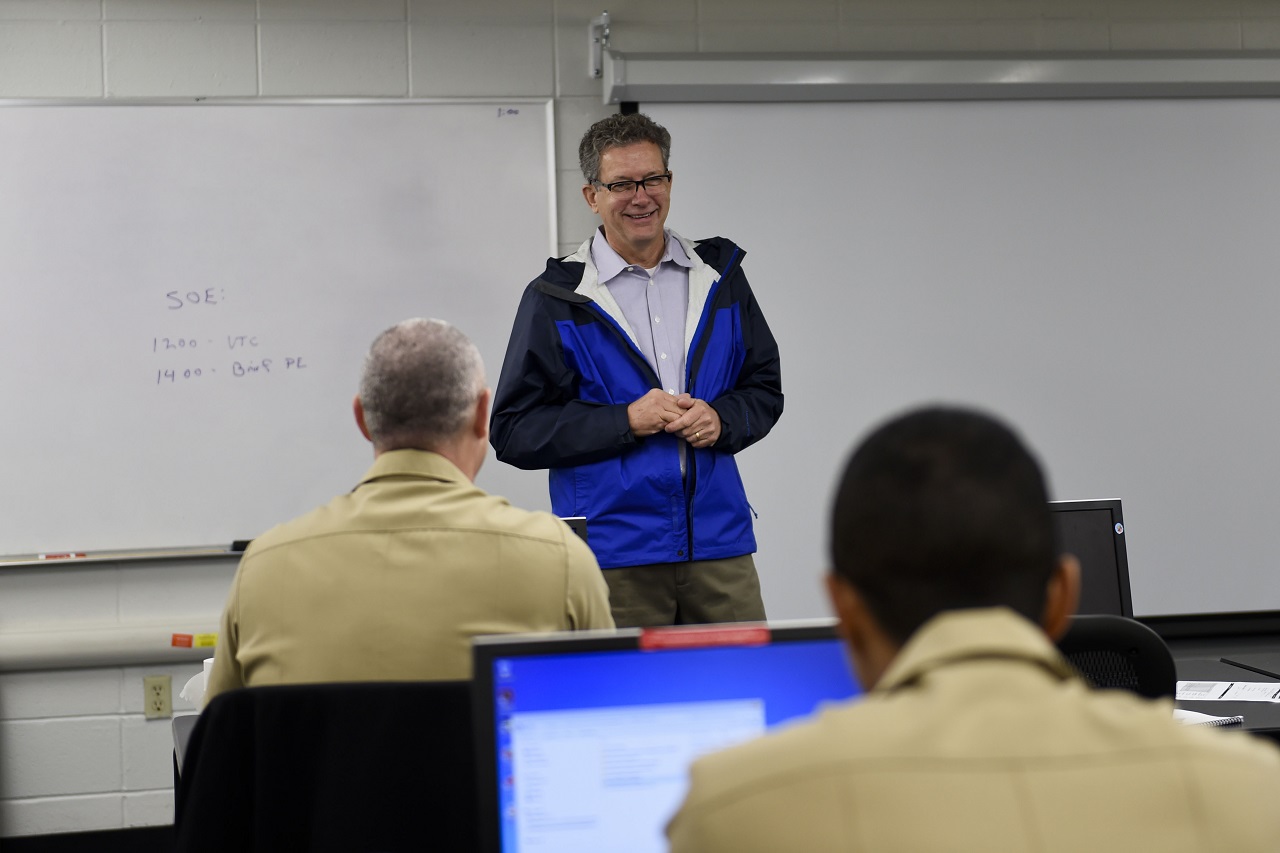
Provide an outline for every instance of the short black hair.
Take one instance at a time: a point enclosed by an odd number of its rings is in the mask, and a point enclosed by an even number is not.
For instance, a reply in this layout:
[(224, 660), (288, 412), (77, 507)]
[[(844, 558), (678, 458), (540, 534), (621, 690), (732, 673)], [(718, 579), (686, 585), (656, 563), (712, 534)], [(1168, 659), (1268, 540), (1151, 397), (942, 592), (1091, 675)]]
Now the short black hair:
[(898, 416), (874, 430), (851, 455), (837, 489), (832, 512), (830, 546), (833, 572), (856, 588), (884, 631), (901, 645), (927, 620), (945, 610), (1004, 605), (1039, 623), (1057, 555), (1048, 507), (1048, 486), (1037, 461), (1013, 430), (990, 415), (963, 408), (929, 407)]

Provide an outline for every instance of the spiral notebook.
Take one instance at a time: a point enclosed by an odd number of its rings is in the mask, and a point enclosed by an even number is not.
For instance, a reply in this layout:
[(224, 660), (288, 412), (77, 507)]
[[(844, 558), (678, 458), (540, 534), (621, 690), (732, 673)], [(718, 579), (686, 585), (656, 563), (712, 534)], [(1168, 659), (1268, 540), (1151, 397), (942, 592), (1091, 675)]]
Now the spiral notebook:
[(1243, 716), (1216, 716), (1188, 710), (1174, 709), (1174, 718), (1186, 725), (1200, 727), (1242, 727), (1244, 722)]

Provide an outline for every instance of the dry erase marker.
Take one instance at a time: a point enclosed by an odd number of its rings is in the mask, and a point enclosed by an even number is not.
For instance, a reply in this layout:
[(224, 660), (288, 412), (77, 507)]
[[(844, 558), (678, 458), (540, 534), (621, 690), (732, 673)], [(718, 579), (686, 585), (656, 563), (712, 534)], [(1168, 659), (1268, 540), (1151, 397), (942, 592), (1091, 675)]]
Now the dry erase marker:
[(49, 560), (66, 559), (83, 558), (87, 555), (82, 552), (69, 552), (67, 553), (53, 553), (45, 554), (43, 553), (38, 555), (38, 560)]

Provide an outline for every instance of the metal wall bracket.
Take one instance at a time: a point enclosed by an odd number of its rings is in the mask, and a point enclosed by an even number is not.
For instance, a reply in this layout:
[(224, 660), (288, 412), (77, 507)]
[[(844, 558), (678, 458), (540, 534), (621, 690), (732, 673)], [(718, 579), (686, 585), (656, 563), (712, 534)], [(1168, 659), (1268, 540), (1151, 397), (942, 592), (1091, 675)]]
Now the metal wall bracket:
[(589, 65), (589, 76), (593, 78), (601, 78), (603, 71), (603, 52), (609, 46), (610, 28), (610, 16), (606, 9), (601, 15), (591, 20), (588, 29)]

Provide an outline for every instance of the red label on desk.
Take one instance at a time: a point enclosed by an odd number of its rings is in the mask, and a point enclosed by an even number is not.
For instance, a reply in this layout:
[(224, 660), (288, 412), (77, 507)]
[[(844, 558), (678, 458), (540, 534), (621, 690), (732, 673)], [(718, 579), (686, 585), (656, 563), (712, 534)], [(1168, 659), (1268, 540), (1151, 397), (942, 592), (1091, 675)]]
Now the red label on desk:
[(193, 635), (189, 634), (182, 634), (176, 633), (172, 635), (171, 646), (182, 648), (192, 648), (194, 639)]
[(666, 627), (642, 629), (638, 644), (642, 650), (649, 650), (726, 646), (755, 646), (768, 644), (772, 638), (767, 624), (737, 624), (729, 626)]

